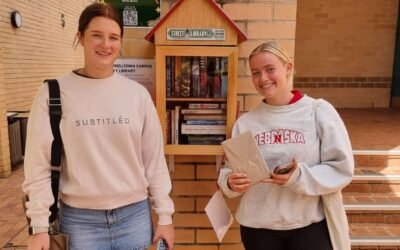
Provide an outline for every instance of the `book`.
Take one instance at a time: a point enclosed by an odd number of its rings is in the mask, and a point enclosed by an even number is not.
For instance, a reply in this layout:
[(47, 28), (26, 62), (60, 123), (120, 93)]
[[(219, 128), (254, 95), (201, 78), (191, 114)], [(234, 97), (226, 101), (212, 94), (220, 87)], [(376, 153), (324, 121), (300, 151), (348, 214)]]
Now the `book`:
[(190, 83), (192, 71), (190, 60), (190, 57), (184, 56), (182, 56), (181, 59), (181, 71), (180, 84), (181, 82), (180, 91), (180, 96), (185, 97), (189, 97), (190, 95), (191, 81)]
[(174, 96), (175, 96), (175, 58), (174, 56), (170, 56), (170, 66), (171, 88), (171, 97)]
[(216, 103), (189, 103), (188, 106), (189, 109), (207, 109), (220, 108), (220, 104)]
[(188, 140), (188, 144), (191, 145), (220, 145), (223, 140), (217, 141), (219, 140)]
[(181, 112), (183, 114), (224, 114), (226, 111), (227, 110), (219, 109), (182, 109)]
[(226, 98), (227, 96), (228, 76), (228, 62), (227, 57), (221, 57), (221, 96), (222, 98)]
[(189, 135), (187, 136), (188, 140), (196, 141), (203, 140), (216, 140), (220, 141), (221, 140), (225, 140), (225, 135)]
[(226, 120), (226, 116), (223, 114), (187, 114), (183, 116), (184, 121), (185, 120)]
[(179, 132), (180, 128), (180, 114), (181, 106), (177, 105), (176, 107), (175, 105), (175, 139), (174, 144), (179, 144), (180, 142), (180, 138), (179, 140), (180, 134)]
[(221, 96), (221, 74), (220, 61), (220, 57), (211, 57), (213, 58), (209, 60), (208, 68), (207, 66), (208, 77), (208, 81), (210, 92), (210, 96), (214, 98), (220, 98)]
[(224, 120), (188, 120), (186, 123), (186, 124), (191, 125), (225, 125), (226, 123), (226, 121)]
[(166, 95), (167, 97), (171, 97), (172, 84), (173, 80), (172, 82), (171, 65), (171, 58), (172, 57), (168, 56), (166, 58)]
[(171, 124), (171, 131), (170, 129), (171, 133), (171, 139), (170, 143), (173, 144), (175, 144), (175, 110), (171, 110), (170, 113), (171, 111), (171, 116), (170, 120)]
[(225, 139), (225, 135), (215, 135), (201, 134), (195, 135), (191, 134), (187, 136), (187, 138), (188, 144), (197, 145), (220, 145), (222, 141), (226, 140)]
[(226, 125), (189, 125), (185, 123), (182, 123), (181, 126), (181, 133), (184, 134), (215, 134), (219, 135), (227, 133), (226, 132)]
[(180, 97), (181, 93), (181, 57), (177, 56), (175, 56), (175, 73), (174, 90), (174, 97)]
[(191, 96), (194, 97), (199, 97), (200, 95), (200, 58), (198, 57), (191, 57)]
[(166, 142), (167, 144), (171, 144), (171, 110), (167, 110), (166, 113)]
[(207, 81), (207, 57), (205, 57), (201, 56), (199, 60), (199, 70), (200, 76), (199, 93), (200, 91), (199, 97), (209, 97), (209, 93)]

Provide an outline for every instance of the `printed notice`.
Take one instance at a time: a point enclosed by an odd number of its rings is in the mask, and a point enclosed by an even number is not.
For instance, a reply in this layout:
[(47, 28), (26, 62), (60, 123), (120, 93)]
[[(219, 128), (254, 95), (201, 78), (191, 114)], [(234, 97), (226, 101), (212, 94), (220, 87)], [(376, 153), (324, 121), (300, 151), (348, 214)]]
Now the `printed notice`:
[(226, 203), (220, 190), (218, 190), (211, 198), (205, 208), (205, 211), (212, 225), (218, 239), (220, 243), (223, 239), (223, 238), (229, 229), (233, 222), (233, 217)]
[(154, 103), (155, 101), (155, 68), (153, 59), (117, 59), (114, 64), (114, 71), (128, 78), (136, 81), (142, 85), (148, 90), (151, 95)]

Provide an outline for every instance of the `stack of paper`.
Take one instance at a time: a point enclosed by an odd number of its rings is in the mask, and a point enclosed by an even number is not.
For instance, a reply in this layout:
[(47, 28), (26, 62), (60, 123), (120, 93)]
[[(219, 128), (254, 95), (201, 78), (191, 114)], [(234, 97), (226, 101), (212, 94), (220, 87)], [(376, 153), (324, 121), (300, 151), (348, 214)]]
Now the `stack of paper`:
[(221, 143), (226, 156), (233, 171), (234, 172), (245, 173), (251, 181), (251, 184), (255, 184), (259, 182), (265, 178), (270, 178), (270, 173), (266, 162), (263, 157), (253, 136), (251, 132), (247, 131), (233, 138), (227, 140)]

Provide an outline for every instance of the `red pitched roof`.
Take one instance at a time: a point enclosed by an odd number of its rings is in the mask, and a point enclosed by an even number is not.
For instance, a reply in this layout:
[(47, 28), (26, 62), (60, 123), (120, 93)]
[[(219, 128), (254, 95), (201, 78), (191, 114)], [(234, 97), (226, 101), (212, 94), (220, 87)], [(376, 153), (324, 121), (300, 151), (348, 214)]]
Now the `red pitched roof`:
[[(216, 11), (219, 15), (225, 19), (233, 29), (237, 32), (238, 36), (238, 43), (240, 43), (246, 41), (247, 39), (246, 35), (242, 32), (234, 22), (229, 18), (215, 1), (216, 0), (206, 0)], [(172, 14), (178, 7), (180, 4), (186, 0), (178, 0), (172, 7), (168, 12), (153, 28), (145, 37), (145, 39), (151, 42), (154, 42), (154, 35), (157, 30)]]

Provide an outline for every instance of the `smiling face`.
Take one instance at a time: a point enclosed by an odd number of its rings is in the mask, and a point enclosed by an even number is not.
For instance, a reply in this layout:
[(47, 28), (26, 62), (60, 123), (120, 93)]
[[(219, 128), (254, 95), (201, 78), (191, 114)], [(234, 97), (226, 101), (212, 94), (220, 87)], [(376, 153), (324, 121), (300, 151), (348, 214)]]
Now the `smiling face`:
[(108, 18), (99, 16), (92, 19), (83, 33), (78, 33), (79, 40), (84, 49), (84, 56), (85, 60), (84, 71), (89, 77), (100, 78), (111, 76), (113, 73), (113, 64), (120, 52), (122, 39), (121, 38), (121, 30), (117, 22)]
[(274, 54), (266, 51), (263, 51), (256, 54), (252, 55), (249, 61), (250, 69), (252, 77), (252, 81), (256, 89), (259, 93), (265, 97), (265, 101), (269, 104), (274, 105), (284, 105), (288, 104), (293, 96), (291, 92), (291, 87), (288, 81), (290, 75), (292, 70), (292, 63), (285, 63), (281, 60)]

